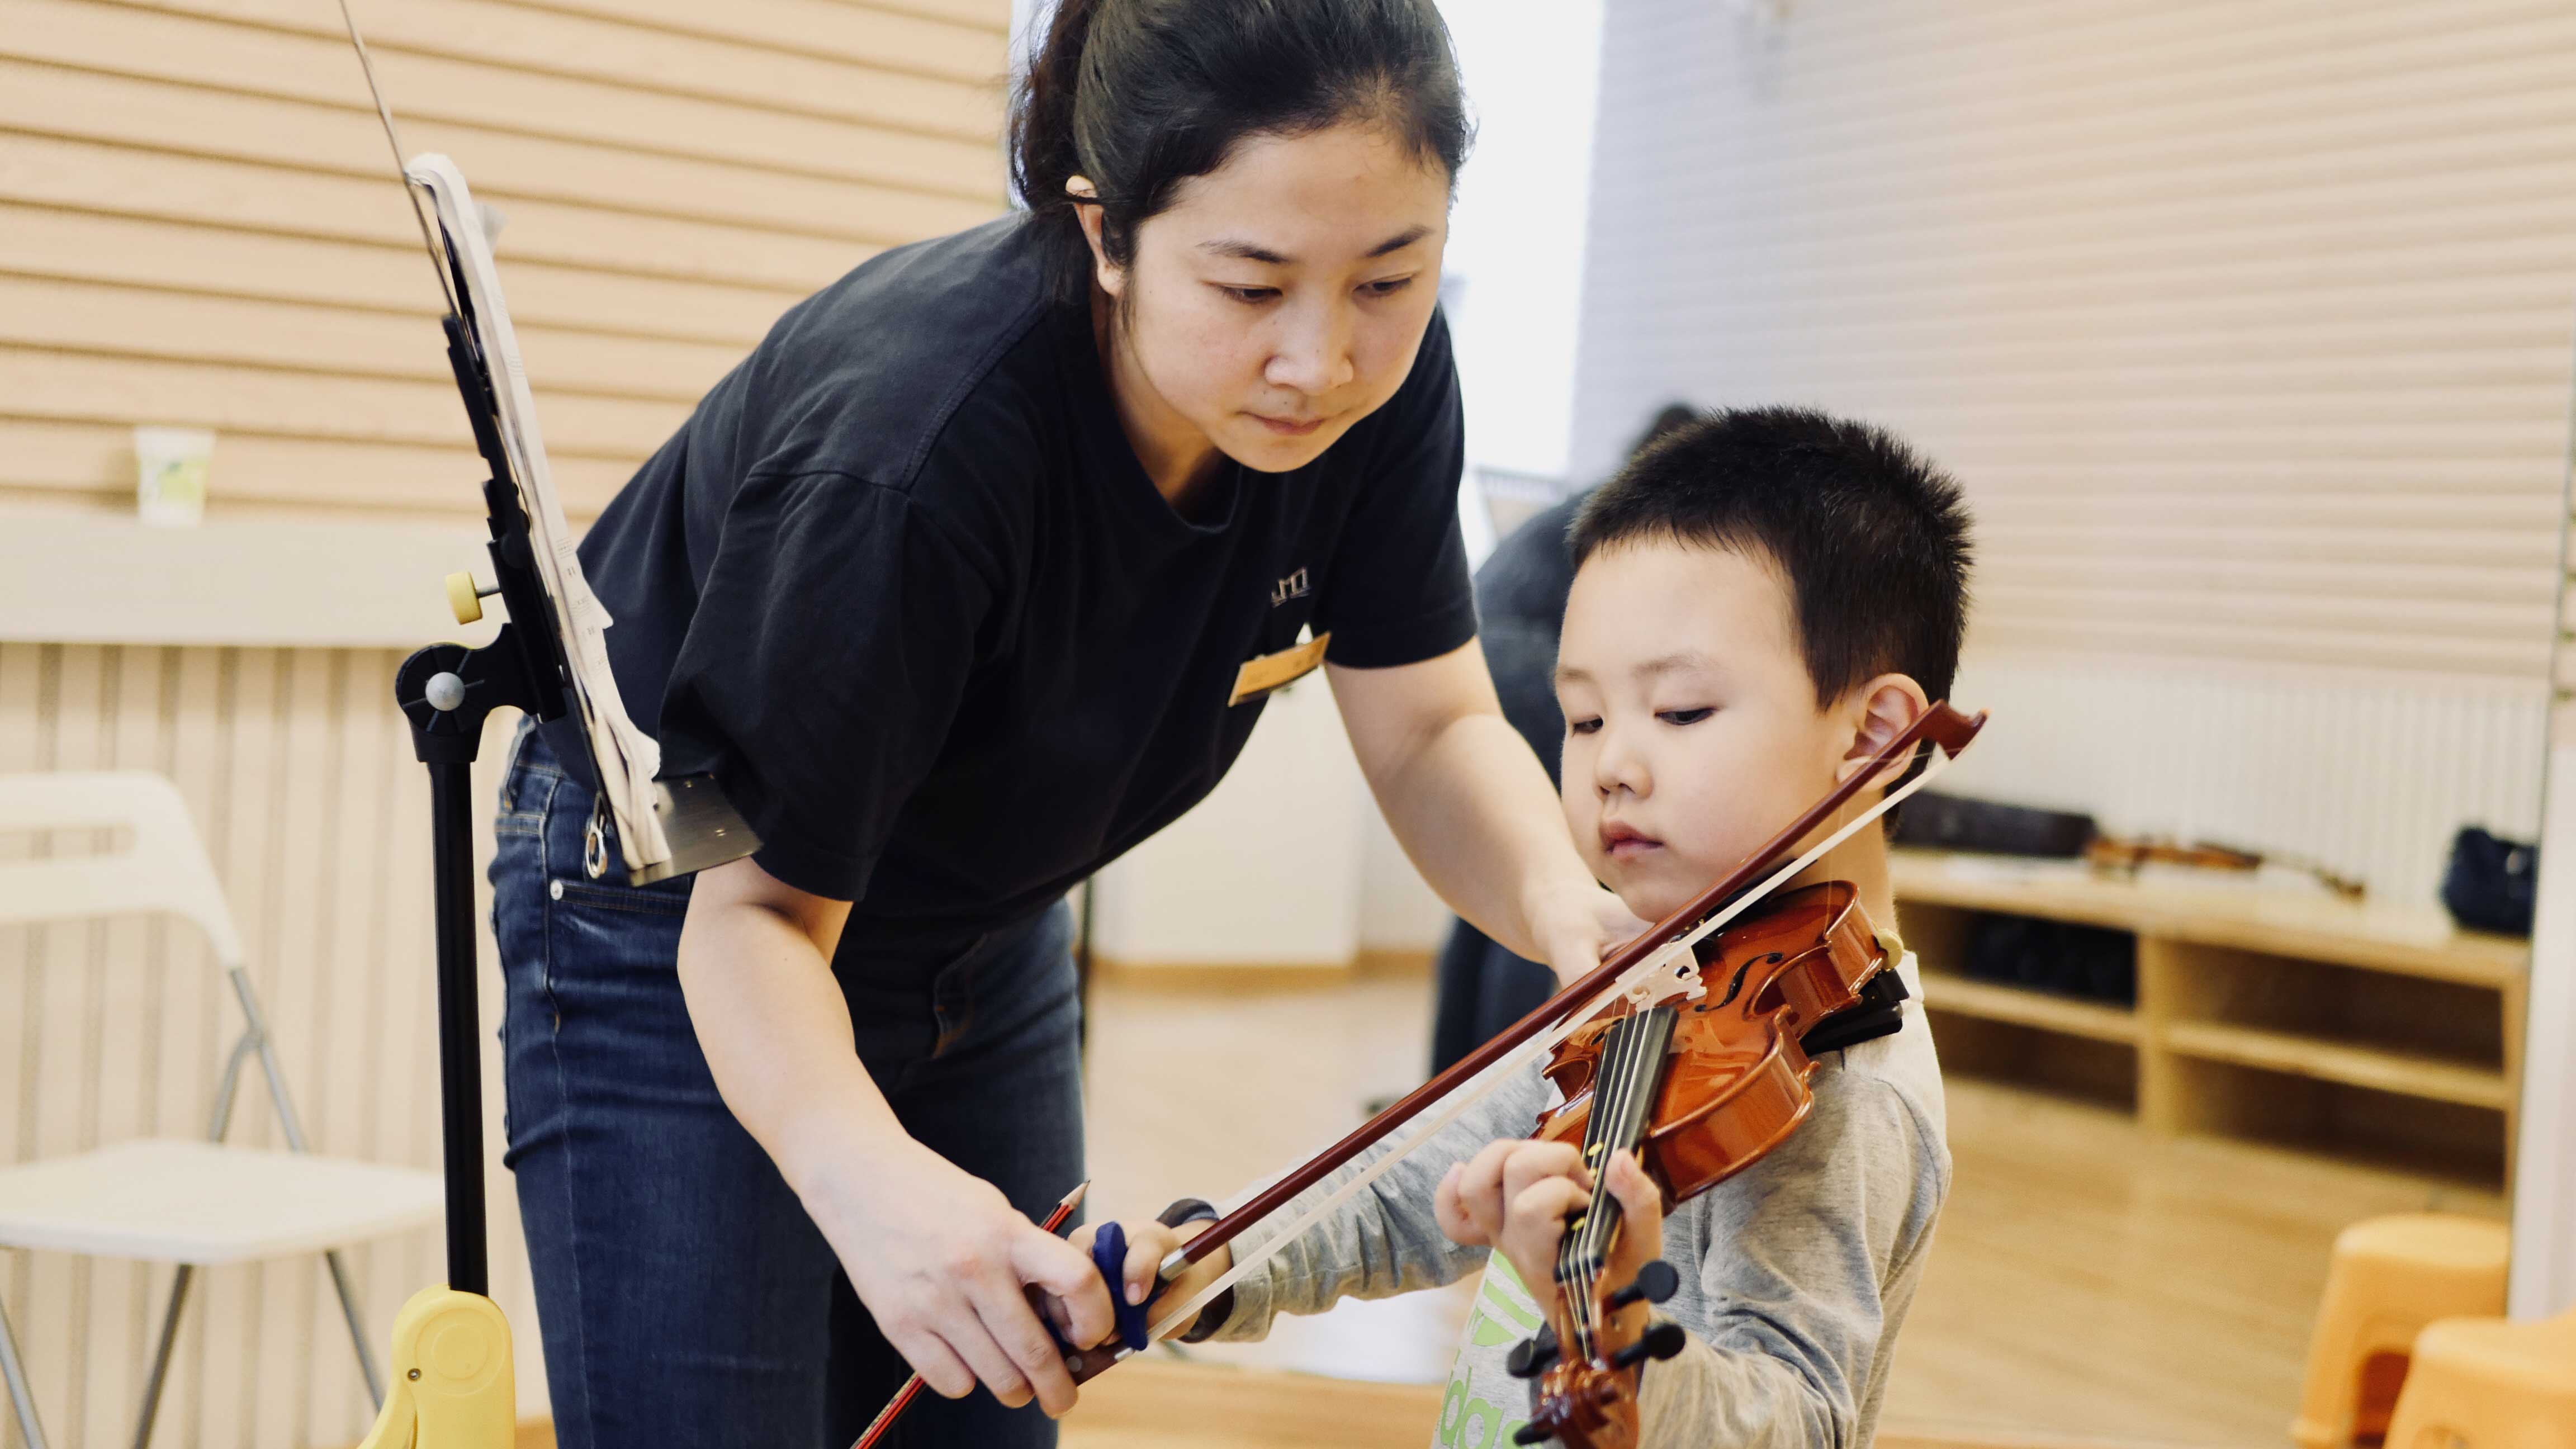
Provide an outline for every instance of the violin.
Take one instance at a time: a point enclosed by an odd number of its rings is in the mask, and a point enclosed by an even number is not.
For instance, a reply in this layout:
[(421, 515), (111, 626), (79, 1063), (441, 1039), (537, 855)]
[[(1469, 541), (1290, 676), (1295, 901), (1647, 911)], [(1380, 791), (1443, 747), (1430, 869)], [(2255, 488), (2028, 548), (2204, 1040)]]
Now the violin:
[(1557, 1296), (1549, 1330), (1515, 1348), (1508, 1365), (1516, 1376), (1541, 1379), (1534, 1415), (1514, 1436), (1521, 1445), (1556, 1439), (1569, 1449), (1628, 1449), (1638, 1440), (1637, 1390), (1643, 1363), (1673, 1356), (1685, 1343), (1681, 1327), (1667, 1322), (1639, 1330), (1622, 1311), (1635, 1302), (1662, 1303), (1679, 1285), (1670, 1265), (1653, 1261), (1617, 1290), (1602, 1281), (1621, 1220), (1604, 1168), (1615, 1153), (1636, 1152), (1669, 1206), (1705, 1191), (1755, 1163), (1789, 1138), (1812, 1110), (1814, 1064), (1800, 1039), (1826, 1019), (1863, 1003), (1862, 989), (1889, 964), (1849, 882), (1831, 881), (1802, 888), (1694, 947), (1694, 966), (1620, 1000), (1561, 1040), (1544, 1070), (1564, 1100), (1539, 1117), (1537, 1139), (1577, 1142), (1595, 1180), (1590, 1199), (1560, 1242), (1555, 1272)]
[[(1592, 1098), (1603, 1104), (1603, 1132), (1621, 1125), (1645, 1142), (1671, 1075), (1662, 1066), (1673, 1040), (1698, 1041), (1706, 1028), (1681, 1029), (1679, 1009), (1664, 1019), (1644, 1010), (1680, 996), (1696, 1008), (1703, 941), (1725, 966), (1718, 1004), (1701, 1016), (1794, 1013), (1783, 1020), (1813, 1024), (1840, 998), (1826, 984), (1833, 971), (1865, 983), (1845, 965), (1825, 970), (1790, 928), (1801, 921), (1836, 955), (1876, 942), (1840, 883), (1801, 890), (1758, 917), (1747, 913), (1773, 889), (1936, 778), (1980, 732), (1986, 720), (1938, 701), (1867, 762), (1713, 885), (1528, 1015), (1328, 1148), (1252, 1195), (1167, 1257), (1158, 1276), (1167, 1284), (1256, 1224), (1264, 1224), (1378, 1143), (1411, 1128), (1392, 1149), (1353, 1172), (1194, 1292), (1154, 1301), (1146, 1331), (1066, 1354), (1067, 1372), (1078, 1385), (1193, 1323), (1207, 1304), (1456, 1118), (1483, 1092), (1596, 1023), (1605, 1009), (1649, 1025), (1593, 1033), (1601, 1048), (1582, 1076), (1587, 1139)], [(1738, 1109), (1707, 1113), (1698, 1131), (1667, 1134), (1666, 1190), (1710, 1173), (1698, 1191), (1749, 1164), (1794, 1129), (1806, 1110), (1786, 1088), (1810, 1072), (1792, 1024), (1776, 1047), (1739, 1048)], [(1670, 1266), (1662, 1268), (1588, 1308), (1595, 1322), (1641, 1295), (1660, 1302), (1675, 1289)], [(1809, 843), (1861, 789), (1911, 767), (1913, 776), (1815, 842)], [(1670, 1357), (1684, 1342), (1678, 1325), (1664, 1324), (1643, 1334), (1646, 1356)], [(868, 1449), (889, 1429), (903, 1406), (893, 1402), (853, 1449)], [(1655, 1092), (1636, 1090), (1623, 1106), (1606, 1086), (1636, 1087), (1649, 1066), (1658, 1073)], [(1114, 1264), (1101, 1267), (1113, 1303), (1123, 1290)], [(1565, 1375), (1570, 1409), (1585, 1383), (1570, 1367)], [(1617, 1219), (1602, 1212), (1597, 1190), (1592, 1215), (1606, 1236)], [(1661, 1019), (1673, 1035), (1651, 1051), (1647, 1045)], [(1605, 1363), (1639, 1348), (1632, 1344), (1607, 1348)], [(1607, 1262), (1607, 1236), (1586, 1262)], [(1607, 1449), (1624, 1441), (1603, 1437), (1581, 1441)], [(1741, 941), (1747, 949), (1731, 959), (1727, 943)], [(1636, 1368), (1634, 1357), (1610, 1377)]]
[(2097, 873), (2135, 877), (2146, 864), (2170, 864), (2202, 869), (2252, 873), (2269, 865), (2309, 875), (2335, 894), (2349, 900), (2361, 900), (2366, 894), (2366, 883), (2307, 858), (2265, 853), (2209, 842), (2182, 843), (2163, 838), (2097, 835), (2085, 845), (2084, 859)]

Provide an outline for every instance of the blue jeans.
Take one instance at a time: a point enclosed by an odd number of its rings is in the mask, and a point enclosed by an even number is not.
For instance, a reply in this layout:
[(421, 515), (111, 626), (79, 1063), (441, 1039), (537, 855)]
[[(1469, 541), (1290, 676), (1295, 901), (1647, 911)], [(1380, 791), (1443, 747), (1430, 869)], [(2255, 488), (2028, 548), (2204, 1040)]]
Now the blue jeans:
[[(494, 924), (505, 978), (506, 1140), (531, 1257), (558, 1440), (565, 1448), (845, 1449), (910, 1372), (860, 1306), (833, 1253), (771, 1161), (722, 1102), (695, 1036), (675, 970), (690, 881), (637, 887), (589, 881), (580, 864), (591, 795), (523, 728), (503, 787), (492, 870)], [(1016, 1207), (1039, 1218), (1082, 1176), (1077, 994), (1068, 913), (1063, 907), (993, 932), (952, 959), (842, 982), (860, 1056), (909, 1133), (942, 1156), (1001, 1188)], [(923, 1394), (889, 1442), (907, 1449), (1038, 1449), (1056, 1443), (1054, 1424), (1033, 1406), (1010, 1411), (980, 1389), (961, 1402)]]

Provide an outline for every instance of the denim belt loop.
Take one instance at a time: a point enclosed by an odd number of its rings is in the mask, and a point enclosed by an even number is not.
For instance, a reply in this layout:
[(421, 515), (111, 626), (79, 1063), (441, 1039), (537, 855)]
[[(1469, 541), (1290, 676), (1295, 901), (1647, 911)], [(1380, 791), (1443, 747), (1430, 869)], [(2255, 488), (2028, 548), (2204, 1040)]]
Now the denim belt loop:
[(934, 1059), (948, 1051), (973, 1023), (976, 1001), (975, 979), (982, 968), (997, 933), (986, 932), (976, 937), (972, 944), (937, 973), (931, 983), (932, 1005), (937, 1032), (931, 1055)]

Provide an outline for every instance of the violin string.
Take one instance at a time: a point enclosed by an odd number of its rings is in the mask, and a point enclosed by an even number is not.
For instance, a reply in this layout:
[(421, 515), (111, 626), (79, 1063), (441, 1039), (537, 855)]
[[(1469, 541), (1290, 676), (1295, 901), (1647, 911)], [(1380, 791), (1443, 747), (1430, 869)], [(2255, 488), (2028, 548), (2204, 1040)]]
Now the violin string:
[(1675, 953), (1737, 918), (1846, 839), (1928, 785), (1954, 763), (1956, 757), (1936, 747), (1924, 755), (1924, 766), (1914, 779), (1886, 794), (1881, 800), (1680, 937), (1627, 970), (1589, 1000), (1452, 1090), (1429, 1115), (1430, 1120), (1399, 1137), (1389, 1134), (1392, 1144), (1291, 1220), (1273, 1236), (1235, 1248), (1233, 1266), (1170, 1307), (1151, 1327), (1152, 1337), (1165, 1338), (1190, 1323), (1213, 1300), (1324, 1219), (1465, 1113), (1474, 1103), (1572, 1033), (1673, 959)]
[(1598, 1293), (1616, 1209), (1606, 1187), (1611, 1156), (1624, 1150), (1634, 1131), (1637, 1101), (1643, 1078), (1642, 1044), (1648, 1034), (1642, 1030), (1643, 1015), (1632, 1012), (1622, 1024), (1617, 1067), (1619, 1082), (1601, 1155), (1593, 1168), (1593, 1182), (1585, 1226), (1582, 1305), (1587, 1329), (1586, 1358), (1596, 1353), (1599, 1334)]
[[(1559, 1251), (1559, 1290), (1564, 1299), (1574, 1340), (1565, 1347), (1568, 1360), (1588, 1359), (1590, 1340), (1588, 1306), (1584, 1257), (1590, 1220), (1588, 1212), (1565, 1236)], [(1614, 1022), (1605, 1033), (1596, 1069), (1593, 1108), (1585, 1128), (1584, 1157), (1589, 1161), (1595, 1148), (1607, 1140), (1619, 1085), (1620, 1065), (1619, 1045), (1625, 1022)]]
[[(1656, 1090), (1670, 1040), (1671, 1007), (1658, 1005), (1640, 1013), (1633, 1031), (1638, 1040), (1630, 1051), (1632, 1083), (1625, 1125), (1616, 1152), (1634, 1153), (1651, 1129)], [(1606, 1271), (1615, 1240), (1624, 1227), (1625, 1215), (1610, 1192), (1608, 1177), (1611, 1165), (1606, 1157), (1595, 1184), (1604, 1218), (1592, 1258), (1596, 1275)]]
[[(1596, 1169), (1589, 1204), (1581, 1222), (1567, 1236), (1566, 1253), (1560, 1267), (1560, 1284), (1565, 1288), (1569, 1320), (1575, 1329), (1574, 1356), (1588, 1361), (1594, 1353), (1594, 1291), (1598, 1279), (1593, 1264), (1602, 1212), (1604, 1174)], [(1633, 1014), (1615, 1023), (1605, 1035), (1592, 1115), (1586, 1126), (1586, 1163), (1605, 1162), (1622, 1128), (1632, 1077), (1629, 1046), (1636, 1018)]]
[(1612, 1139), (1594, 1172), (1593, 1203), (1588, 1219), (1591, 1239), (1586, 1256), (1587, 1279), (1586, 1292), (1587, 1311), (1594, 1319), (1594, 1337), (1599, 1336), (1599, 1284), (1619, 1222), (1619, 1209), (1607, 1186), (1612, 1157), (1630, 1150), (1652, 1105), (1643, 1099), (1654, 1066), (1648, 1046), (1655, 1034), (1648, 1029), (1652, 1008), (1630, 1015), (1622, 1048), (1622, 1092)]
[(1593, 1357), (1599, 1335), (1598, 1287), (1618, 1224), (1616, 1202), (1609, 1192), (1607, 1180), (1611, 1156), (1631, 1149), (1651, 1106), (1643, 1100), (1661, 1056), (1649, 1047), (1656, 1034), (1646, 1028), (1656, 1007), (1624, 1017), (1604, 1047), (1615, 1046), (1615, 1058), (1605, 1053), (1604, 1067), (1611, 1083), (1606, 1102), (1596, 1094), (1596, 1115), (1586, 1138), (1597, 1138), (1603, 1149), (1594, 1168), (1590, 1202), (1579, 1231), (1581, 1241), (1576, 1263), (1579, 1290), (1569, 1301), (1570, 1316), (1578, 1323), (1583, 1358)]

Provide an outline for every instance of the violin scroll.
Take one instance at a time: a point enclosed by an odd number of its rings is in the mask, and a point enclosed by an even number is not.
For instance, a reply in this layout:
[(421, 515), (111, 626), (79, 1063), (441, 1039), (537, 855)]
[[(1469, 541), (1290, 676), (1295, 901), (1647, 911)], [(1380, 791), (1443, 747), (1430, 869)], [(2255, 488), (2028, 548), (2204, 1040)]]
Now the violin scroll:
[[(1686, 1344), (1686, 1332), (1677, 1322), (1659, 1321), (1619, 1348), (1598, 1341), (1590, 1361), (1566, 1362), (1552, 1327), (1514, 1348), (1507, 1367), (1517, 1377), (1542, 1379), (1531, 1420), (1515, 1432), (1513, 1443), (1527, 1446), (1557, 1440), (1569, 1449), (1623, 1449), (1636, 1441), (1637, 1370), (1646, 1362), (1674, 1358)], [(1656, 1259), (1644, 1265), (1627, 1286), (1602, 1298), (1603, 1316), (1635, 1303), (1662, 1303), (1678, 1288), (1678, 1275), (1668, 1263)]]

